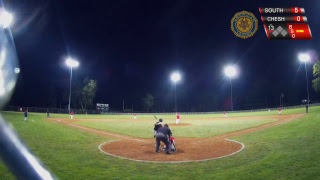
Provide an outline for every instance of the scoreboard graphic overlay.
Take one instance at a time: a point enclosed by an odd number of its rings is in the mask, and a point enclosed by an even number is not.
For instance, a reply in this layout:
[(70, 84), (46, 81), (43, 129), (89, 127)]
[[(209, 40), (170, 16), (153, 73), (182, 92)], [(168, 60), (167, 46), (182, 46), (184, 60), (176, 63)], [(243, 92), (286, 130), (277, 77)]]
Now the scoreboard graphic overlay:
[[(305, 15), (305, 9), (300, 7), (282, 8), (265, 8), (259, 7), (259, 11), (261, 15), (261, 19), (264, 24), (264, 28), (268, 39), (273, 40), (281, 40), (285, 39), (296, 40), (308, 40), (312, 39), (312, 34), (308, 22), (307, 18)], [(293, 15), (289, 16), (288, 14)]]

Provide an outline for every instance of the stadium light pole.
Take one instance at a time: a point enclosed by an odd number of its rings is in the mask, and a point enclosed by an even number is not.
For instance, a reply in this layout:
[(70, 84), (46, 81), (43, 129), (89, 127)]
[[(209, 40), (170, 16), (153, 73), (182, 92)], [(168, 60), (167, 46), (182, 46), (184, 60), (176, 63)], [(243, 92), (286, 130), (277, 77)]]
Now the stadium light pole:
[(181, 78), (181, 77), (180, 73), (176, 72), (175, 72), (171, 74), (171, 80), (174, 82), (175, 86), (175, 109), (177, 115), (177, 104), (176, 89), (176, 84)]
[(13, 18), (12, 14), (4, 10), (1, 11), (1, 8), (0, 11), (0, 26), (4, 28), (8, 28), (12, 23), (13, 22)]
[(309, 106), (309, 92), (308, 83), (307, 70), (306, 63), (310, 61), (310, 55), (305, 53), (302, 53), (298, 55), (298, 59), (302, 62), (304, 62), (305, 66), (306, 77), (307, 87), (307, 99), (308, 97), (307, 101), (307, 105)]
[(77, 67), (79, 66), (79, 62), (78, 61), (73, 59), (69, 57), (66, 59), (66, 64), (69, 68), (70, 66), (70, 88), (69, 95), (69, 99), (68, 110), (70, 115), (70, 110), (71, 108), (70, 109), (71, 103), (71, 89), (72, 85), (71, 87), (72, 83), (72, 71), (73, 67)]
[(230, 82), (231, 92), (231, 111), (233, 111), (233, 102), (232, 98), (233, 94), (232, 89), (232, 78), (233, 78), (237, 75), (237, 71), (235, 67), (231, 65), (227, 66), (226, 66), (224, 70), (225, 75), (229, 78)]

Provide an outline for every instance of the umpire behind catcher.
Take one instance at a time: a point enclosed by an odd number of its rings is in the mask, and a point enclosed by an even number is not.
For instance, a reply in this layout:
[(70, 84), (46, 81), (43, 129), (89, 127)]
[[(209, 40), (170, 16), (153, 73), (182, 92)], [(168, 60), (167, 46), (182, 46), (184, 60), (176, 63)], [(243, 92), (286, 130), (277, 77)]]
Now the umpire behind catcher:
[(172, 134), (172, 133), (170, 129), (166, 123), (162, 128), (162, 126), (157, 130), (156, 137), (156, 152), (159, 153), (160, 140), (161, 141), (166, 145), (166, 154), (171, 154), (171, 147), (170, 149), (171, 145), (171, 144), (169, 139)]

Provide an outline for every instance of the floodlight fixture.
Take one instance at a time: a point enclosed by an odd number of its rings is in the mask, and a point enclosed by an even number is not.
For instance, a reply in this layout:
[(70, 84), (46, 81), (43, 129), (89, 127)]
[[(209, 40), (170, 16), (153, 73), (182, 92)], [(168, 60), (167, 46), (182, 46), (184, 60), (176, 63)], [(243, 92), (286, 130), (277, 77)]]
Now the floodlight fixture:
[(307, 104), (309, 107), (309, 88), (308, 81), (307, 68), (306, 63), (310, 61), (311, 59), (310, 55), (307, 53), (301, 53), (298, 55), (298, 59), (302, 62), (304, 62), (305, 68), (306, 77), (307, 87), (307, 92), (308, 100)]
[(79, 66), (79, 62), (78, 61), (73, 59), (69, 57), (69, 58), (66, 59), (66, 65), (70, 67), (78, 67)]
[(70, 115), (71, 109), (71, 95), (72, 79), (72, 71), (73, 67), (77, 67), (79, 66), (79, 62), (78, 61), (73, 59), (73, 58), (68, 57), (66, 60), (66, 65), (70, 67), (70, 83), (69, 98), (69, 102), (68, 107), (69, 113)]
[(229, 77), (230, 78), (232, 78), (236, 76), (237, 75), (237, 71), (235, 67), (230, 65), (228, 66), (226, 66), (224, 70), (225, 75)]
[(302, 53), (298, 55), (299, 60), (302, 62), (309, 62), (310, 60), (310, 55), (306, 53)]
[(181, 79), (181, 76), (179, 72), (173, 72), (171, 75), (171, 80), (174, 82), (175, 86), (175, 112), (177, 115), (177, 93), (176, 86), (177, 82)]
[(13, 22), (13, 18), (12, 14), (6, 11), (0, 11), (0, 27), (1, 25), (4, 29), (5, 28), (9, 27), (12, 23)]
[(232, 83), (231, 79), (237, 76), (237, 69), (236, 67), (232, 65), (229, 65), (224, 68), (224, 72), (227, 77), (229, 77), (230, 82), (231, 94), (231, 111), (233, 111), (233, 99), (232, 101), (233, 97), (232, 87)]
[(171, 79), (172, 81), (176, 83), (177, 82), (181, 79), (181, 77), (180, 73), (176, 72), (174, 72), (173, 74), (172, 72)]

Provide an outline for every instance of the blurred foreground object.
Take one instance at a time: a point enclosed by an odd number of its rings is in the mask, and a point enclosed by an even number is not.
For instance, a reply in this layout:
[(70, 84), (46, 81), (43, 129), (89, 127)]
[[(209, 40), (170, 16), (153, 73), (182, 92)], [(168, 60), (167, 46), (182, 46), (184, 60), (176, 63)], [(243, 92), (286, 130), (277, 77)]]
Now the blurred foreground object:
[[(0, 156), (3, 161), (9, 169), (17, 179), (28, 179), (37, 180), (44, 179), (49, 180), (54, 179), (50, 173), (41, 163), (31, 152), (22, 141), (14, 130), (0, 115)], [(0, 0), (0, 111), (10, 99), (15, 87), (18, 75), (20, 72), (16, 50), (12, 35), (10, 28), (10, 24), (12, 23), (13, 19), (12, 15), (4, 10)]]
[(39, 160), (33, 155), (31, 153), (23, 143), (18, 137), (18, 136), (14, 131), (4, 120), (0, 115), (0, 154), (2, 159), (5, 163), (9, 169), (17, 179), (39, 180), (42, 179), (49, 180), (54, 179), (48, 170), (46, 170)]

